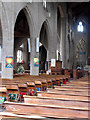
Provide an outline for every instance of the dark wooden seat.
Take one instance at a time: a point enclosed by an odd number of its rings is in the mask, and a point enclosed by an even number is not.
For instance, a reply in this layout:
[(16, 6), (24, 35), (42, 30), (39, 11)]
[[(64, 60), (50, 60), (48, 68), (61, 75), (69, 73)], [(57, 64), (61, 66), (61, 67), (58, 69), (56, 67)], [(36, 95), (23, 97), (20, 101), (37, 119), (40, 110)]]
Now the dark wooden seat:
[(44, 79), (41, 80), (42, 86), (42, 91), (46, 91), (47, 89), (47, 81)]
[(51, 78), (52, 82), (52, 85), (53, 89), (56, 84), (56, 79), (55, 78)]
[(51, 79), (47, 79), (47, 88), (52, 88), (52, 80)]
[(18, 86), (20, 94), (20, 101), (23, 101), (23, 95), (27, 95), (27, 84), (20, 83), (19, 85), (18, 83)]
[(30, 96), (36, 95), (36, 91), (35, 84), (34, 82), (27, 82), (28, 95), (32, 95)]
[(58, 77), (56, 77), (56, 84), (57, 86), (61, 85), (60, 80), (60, 78)]
[(35, 81), (35, 90), (37, 91), (41, 91), (42, 90), (42, 86), (41, 81)]
[(8, 100), (7, 88), (5, 87), (0, 87), (0, 97), (1, 101), (0, 99), (1, 104), (6, 100)]

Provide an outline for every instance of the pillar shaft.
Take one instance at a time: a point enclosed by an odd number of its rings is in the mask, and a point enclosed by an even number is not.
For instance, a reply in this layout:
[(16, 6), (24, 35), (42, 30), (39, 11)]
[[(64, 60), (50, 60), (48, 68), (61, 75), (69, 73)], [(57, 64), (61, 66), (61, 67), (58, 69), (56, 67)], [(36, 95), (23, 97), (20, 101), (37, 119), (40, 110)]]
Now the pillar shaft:
[(61, 59), (62, 63), (62, 67), (65, 67), (65, 40), (66, 36), (64, 35), (66, 35), (65, 26), (66, 26), (65, 19), (63, 16), (61, 19), (61, 35), (60, 48)]
[(36, 43), (36, 38), (35, 37), (31, 39), (31, 49), (30, 62), (30, 75), (39, 75), (39, 66), (35, 66), (34, 63), (34, 58), (38, 58), (39, 60), (39, 53), (36, 53), (36, 49), (35, 44), (36, 46), (35, 41)]
[(23, 55), (23, 59), (25, 63), (24, 66), (25, 69), (27, 69), (28, 63), (28, 54), (27, 47), (28, 49), (27, 43), (27, 39), (24, 44)]
[[(13, 52), (14, 40), (13, 33), (12, 32), (8, 33), (9, 32), (4, 32), (3, 37), (3, 42), (2, 55), (2, 78), (11, 79), (13, 79), (13, 68), (6, 68), (5, 63), (6, 65), (6, 61), (5, 60), (7, 56), (9, 57), (13, 57)], [(8, 34), (9, 34), (9, 35), (8, 36)]]

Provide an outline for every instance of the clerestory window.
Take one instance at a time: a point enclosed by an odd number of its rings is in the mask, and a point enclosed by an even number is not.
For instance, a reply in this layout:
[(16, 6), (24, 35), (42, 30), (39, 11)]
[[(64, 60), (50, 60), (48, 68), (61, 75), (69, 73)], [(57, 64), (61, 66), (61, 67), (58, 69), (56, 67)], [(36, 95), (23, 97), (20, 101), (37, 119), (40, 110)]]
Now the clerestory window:
[(84, 28), (81, 21), (80, 20), (78, 27), (77, 28), (78, 32), (83, 32), (84, 30)]

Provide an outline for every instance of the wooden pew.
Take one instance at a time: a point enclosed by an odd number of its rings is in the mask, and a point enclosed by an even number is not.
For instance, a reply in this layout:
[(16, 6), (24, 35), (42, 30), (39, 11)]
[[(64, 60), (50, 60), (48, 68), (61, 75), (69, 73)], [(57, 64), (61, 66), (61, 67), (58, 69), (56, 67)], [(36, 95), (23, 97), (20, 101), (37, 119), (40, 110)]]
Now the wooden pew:
[(78, 84), (83, 85), (83, 84), (87, 85), (90, 84), (88, 81), (73, 81), (73, 84)]
[(66, 88), (62, 87), (55, 86), (55, 90), (56, 89), (63, 91), (61, 90), (65, 91), (63, 90), (67, 91), (65, 90), (70, 91), (70, 90), (73, 91), (90, 91), (90, 89), (86, 88), (86, 89), (77, 88), (73, 88), (67, 87), (69, 88), (64, 87)]
[(59, 86), (62, 84), (59, 82), (61, 82), (59, 77), (54, 78), (56, 79), (56, 85)]
[(44, 105), (42, 104), (47, 105), (52, 105), (64, 107), (74, 108), (72, 109), (76, 108), (80, 109), (79, 108), (83, 110), (86, 109), (88, 110), (88, 102), (79, 101), (69, 100), (71, 99), (67, 100), (63, 100), (55, 98), (49, 97), (44, 97), (34, 96), (30, 96), (24, 95), (24, 103), (33, 104), (35, 104)]
[(7, 92), (9, 97), (9, 101), (14, 101), (15, 102), (19, 101), (20, 97), (20, 94), (19, 89), (17, 85), (7, 85), (6, 88), (7, 88)]
[(56, 79), (55, 78), (51, 78), (52, 83), (52, 87), (53, 89), (56, 84)]
[(39, 116), (41, 115), (20, 115), (9, 112), (0, 112), (0, 120), (28, 120), (26, 119), (33, 120), (44, 120), (42, 119), (46, 120), (49, 119), (47, 120), (51, 120), (51, 119), (44, 117)]
[(47, 89), (47, 81), (44, 79), (42, 79), (41, 83), (42, 81), (42, 91), (46, 91)]
[(66, 85), (62, 85), (62, 87), (66, 87), (66, 88), (70, 87), (73, 88), (71, 87), (76, 88), (83, 88), (81, 89), (86, 88), (90, 88), (90, 86), (86, 85), (88, 86), (75, 85), (74, 85), (70, 84), (72, 85), (67, 84)]
[(53, 93), (55, 92), (48, 92), (38, 91), (37, 94), (37, 96), (43, 97), (47, 97), (58, 98), (64, 100), (69, 100), (70, 98), (70, 100), (83, 101), (89, 101), (89, 97), (85, 96), (81, 96), (77, 95), (79, 96), (70, 95), (62, 94), (64, 95), (57, 93), (59, 92), (55, 93), (57, 92)]
[(79, 96), (77, 95), (82, 96), (88, 96), (86, 97), (90, 96), (88, 93), (88, 91), (77, 91), (67, 90), (69, 91), (65, 90), (55, 89), (48, 88), (47, 91), (47, 92), (58, 93), (64, 95), (62, 94), (70, 95)]
[(61, 86), (55, 86), (55, 89), (61, 89), (62, 90), (67, 89), (65, 90), (69, 89), (67, 90), (71, 89), (69, 90), (73, 89), (77, 90), (81, 90), (84, 91), (82, 90), (88, 91), (90, 89), (88, 87), (78, 86), (68, 86), (70, 87), (63, 86), (59, 87)]
[(30, 96), (36, 95), (35, 83), (33, 82), (27, 82), (28, 95), (32, 95)]
[(61, 117), (66, 118), (88, 118), (88, 111), (87, 109), (83, 109), (83, 110), (80, 108), (74, 108), (64, 107), (52, 105), (43, 105), (33, 104), (19, 103), (9, 102), (5, 102), (6, 109), (7, 113), (9, 111), (10, 113), (10, 111), (16, 114), (29, 115), (33, 115), (31, 114), (36, 115), (40, 115), (44, 117), (59, 118), (63, 118)]
[(27, 95), (27, 90), (28, 92), (27, 87), (27, 85), (22, 83), (19, 83), (18, 86), (20, 94), (20, 99), (21, 103), (23, 100), (23, 95)]
[[(53, 91), (46, 92), (37, 92), (38, 97), (34, 96), (26, 96), (25, 99), (26, 102), (22, 104), (19, 103), (5, 102), (7, 112), (10, 111), (17, 114), (21, 114), (28, 115), (35, 114), (47, 117), (62, 118), (80, 118), (87, 118), (88, 116), (88, 102), (90, 102), (88, 99), (88, 95), (85, 95), (85, 93), (87, 93), (88, 92), (86, 87), (85, 86), (85, 91), (82, 90), (82, 88), (79, 88), (79, 91), (77, 91), (78, 88), (75, 83), (75, 88), (74, 86), (73, 90), (67, 88), (69, 87), (61, 87), (65, 89), (63, 90), (59, 90), (62, 88), (59, 86), (55, 88), (57, 89), (52, 89), (48, 88), (47, 91), (48, 91), (48, 89)], [(33, 82), (28, 82), (27, 85), (27, 89), (33, 88), (37, 87), (35, 85), (36, 76), (35, 79), (33, 77), (32, 79)], [(50, 80), (50, 84), (51, 86), (53, 85), (52, 78), (47, 77), (47, 80)], [(41, 77), (39, 82), (43, 83), (42, 82), (42, 79), (45, 77)], [(65, 93), (66, 91), (69, 92), (69, 94), (62, 94), (62, 92)], [(75, 93), (79, 94), (77, 95), (77, 97)], [(60, 78), (61, 77), (57, 78), (60, 79)], [(23, 77), (22, 79), (24, 79)], [(66, 79), (65, 77), (64, 79)], [(37, 80), (39, 80), (38, 78)], [(28, 81), (30, 81), (29, 79)], [(24, 82), (26, 82), (25, 80)], [(16, 83), (18, 83), (17, 81)], [(82, 94), (83, 92), (84, 94)], [(71, 92), (71, 95), (70, 93)], [(34, 79), (34, 81), (33, 80)]]
[(0, 104), (4, 104), (2, 103), (6, 100), (8, 100), (7, 88), (5, 87), (0, 87)]
[(69, 83), (65, 84), (68, 85), (71, 86), (69, 85), (76, 86), (83, 86), (88, 87), (90, 85), (88, 84), (78, 84), (71, 82), (73, 83)]
[(37, 81), (33, 82), (35, 83), (35, 90), (37, 91), (41, 91), (42, 90), (42, 86), (41, 81)]
[(47, 79), (47, 88), (52, 88), (52, 80), (51, 79)]

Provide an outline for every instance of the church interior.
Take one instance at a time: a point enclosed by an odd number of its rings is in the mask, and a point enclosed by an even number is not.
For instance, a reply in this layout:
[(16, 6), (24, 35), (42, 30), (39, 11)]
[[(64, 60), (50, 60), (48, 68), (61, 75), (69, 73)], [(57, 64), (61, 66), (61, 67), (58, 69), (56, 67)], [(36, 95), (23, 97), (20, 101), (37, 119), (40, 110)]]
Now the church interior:
[(90, 89), (89, 85), (90, 75), (90, 1), (82, 2), (84, 1), (76, 2), (60, 2), (60, 0), (52, 1), (44, 0), (37, 2), (33, 0), (21, 2), (12, 1), (8, 2), (4, 0), (0, 3), (0, 120), (28, 120), (26, 119), (34, 120), (52, 120), (56, 119), (67, 120), (89, 120), (90, 118), (90, 108), (89, 110), (90, 97), (89, 93)]

